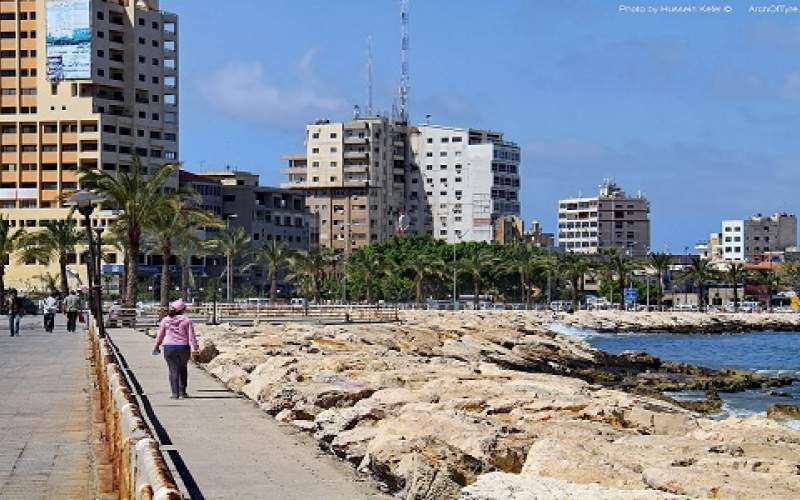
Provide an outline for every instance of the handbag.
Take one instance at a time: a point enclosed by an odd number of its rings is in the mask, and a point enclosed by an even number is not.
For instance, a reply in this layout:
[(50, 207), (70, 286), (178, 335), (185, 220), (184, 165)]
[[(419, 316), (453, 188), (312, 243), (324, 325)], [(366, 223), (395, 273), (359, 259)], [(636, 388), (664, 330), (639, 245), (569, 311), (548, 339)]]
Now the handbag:
[(78, 314), (78, 319), (80, 323), (85, 323), (85, 316), (83, 311), (79, 311)]

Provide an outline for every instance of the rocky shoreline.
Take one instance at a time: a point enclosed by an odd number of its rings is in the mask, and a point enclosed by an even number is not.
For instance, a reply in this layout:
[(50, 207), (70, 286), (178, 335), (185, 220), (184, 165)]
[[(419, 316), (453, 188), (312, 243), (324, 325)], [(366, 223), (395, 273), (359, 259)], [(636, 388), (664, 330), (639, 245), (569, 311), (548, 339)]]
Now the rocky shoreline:
[(322, 326), (307, 324), (201, 327), (206, 370), (280, 421), (313, 434), (324, 449), (353, 464), (362, 473), (374, 477), (388, 491), (406, 499), (641, 498), (709, 497), (792, 498), (800, 497), (800, 433), (767, 418), (710, 420), (661, 395), (664, 390), (703, 389), (711, 395), (719, 391), (785, 385), (792, 379), (769, 379), (747, 371), (717, 371), (666, 362), (642, 353), (608, 354), (578, 340), (544, 330), (549, 314), (520, 312), (405, 312), (400, 324)]
[(590, 329), (602, 332), (654, 332), (718, 334), (751, 331), (800, 331), (800, 314), (790, 313), (725, 313), (713, 312), (709, 313), (689, 312), (652, 312), (602, 311), (578, 311), (572, 314), (560, 313), (557, 316), (559, 322), (573, 327)]

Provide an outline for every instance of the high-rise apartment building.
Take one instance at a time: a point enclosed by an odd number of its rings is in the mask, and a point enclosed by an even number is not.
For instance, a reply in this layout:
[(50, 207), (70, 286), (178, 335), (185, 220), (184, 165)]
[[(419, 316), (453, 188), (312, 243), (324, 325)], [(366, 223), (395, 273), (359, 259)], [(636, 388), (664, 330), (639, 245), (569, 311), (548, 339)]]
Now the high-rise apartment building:
[(786, 249), (797, 245), (797, 217), (793, 214), (780, 213), (770, 216), (756, 215), (748, 219), (740, 220), (728, 220), (722, 221), (721, 245), (722, 249), (722, 258), (727, 261), (737, 261), (760, 262), (764, 253), (785, 251)]
[(599, 253), (605, 249), (617, 248), (626, 252), (633, 256), (645, 256), (650, 248), (650, 240), (649, 201), (643, 195), (629, 196), (618, 186), (613, 181), (607, 180), (600, 187), (598, 196), (587, 198), (583, 197), (560, 200), (558, 215), (558, 245), (567, 252), (591, 254)]
[(448, 127), (428, 124), (417, 127), (410, 135), (413, 158), (408, 193), (408, 213), (410, 225), (418, 231), (431, 233), (434, 237), (453, 243), (461, 241), (493, 241), (493, 224), (501, 217), (520, 215), (519, 193), (520, 189), (519, 163), (521, 150), (517, 144), (505, 141), (502, 133), (483, 130)]
[(306, 197), (306, 204), (312, 216), (312, 245), (349, 251), (371, 243), (382, 241), (402, 230), (408, 147), (406, 126), (383, 117), (357, 117), (348, 122), (319, 121), (306, 127), (306, 154), (284, 156), (289, 166), (282, 170), (290, 180), (281, 187), (304, 191)]
[[(135, 155), (149, 171), (178, 157), (178, 17), (159, 10), (158, 0), (19, 0), (0, 2), (0, 212), (15, 227), (35, 228), (44, 220), (63, 218), (68, 212), (63, 203), (70, 193), (79, 189), (78, 173), (81, 168), (97, 168), (113, 172), (129, 169)], [(20, 286), (33, 275), (55, 270), (16, 262), (9, 269), (9, 281)], [(97, 212), (93, 225), (105, 225), (116, 215), (112, 212)], [(83, 266), (75, 265), (70, 272), (83, 274)], [(177, 187), (177, 174), (170, 184)]]

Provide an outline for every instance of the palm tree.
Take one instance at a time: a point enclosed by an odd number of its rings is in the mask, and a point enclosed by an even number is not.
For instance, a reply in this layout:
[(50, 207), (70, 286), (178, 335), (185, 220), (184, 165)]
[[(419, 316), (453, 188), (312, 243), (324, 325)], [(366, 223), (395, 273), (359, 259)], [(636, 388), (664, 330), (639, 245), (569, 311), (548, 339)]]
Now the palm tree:
[(119, 277), (119, 292), (121, 301), (124, 303), (127, 289), (127, 271), (129, 264), (129, 253), (127, 250), (127, 233), (124, 227), (116, 221), (115, 221), (104, 234), (103, 245), (114, 248), (123, 258), (123, 271)]
[(440, 276), (444, 271), (444, 262), (433, 255), (417, 254), (406, 263), (405, 268), (414, 274), (414, 282), (416, 302), (419, 304), (423, 303), (423, 286), (426, 279), (433, 276)]
[(761, 271), (760, 281), (767, 286), (768, 300), (767, 307), (770, 312), (772, 309), (772, 299), (774, 292), (782, 286), (782, 275), (771, 268), (769, 270)]
[(585, 274), (590, 271), (591, 267), (589, 260), (585, 257), (577, 254), (566, 254), (559, 260), (558, 267), (560, 274), (566, 278), (570, 283), (572, 294), (572, 308), (576, 309), (580, 303), (580, 299), (582, 291)]
[(221, 221), (213, 214), (190, 204), (188, 198), (183, 195), (171, 196), (162, 198), (157, 211), (149, 221), (145, 229), (147, 235), (155, 239), (155, 246), (162, 255), (162, 267), (160, 289), (160, 305), (163, 311), (167, 308), (169, 301), (169, 292), (171, 288), (171, 279), (170, 262), (174, 253), (175, 240), (180, 237), (190, 237), (203, 227), (214, 226), (221, 227)]
[[(83, 232), (78, 230), (76, 221), (70, 217), (69, 219), (44, 221), (41, 226), (43, 230), (28, 235), (24, 240), (25, 245), (22, 251), (22, 255), (25, 260), (35, 260), (49, 265), (53, 259), (57, 260), (60, 276), (60, 290), (64, 297), (69, 293), (67, 274), (68, 256), (76, 254), (76, 247), (83, 239)], [(91, 227), (86, 229), (91, 232)]]
[(306, 291), (313, 295), (314, 300), (318, 303), (321, 301), (321, 289), (325, 274), (326, 268), (329, 264), (327, 255), (329, 254), (318, 247), (307, 251), (294, 252), (289, 259), (289, 267), (292, 271), (286, 279), (297, 283), (307, 287)]
[(487, 249), (476, 248), (470, 252), (458, 262), (458, 268), (461, 273), (471, 276), (473, 283), (473, 295), (474, 309), (478, 310), (483, 276), (497, 263), (497, 260), (491, 251)]
[(382, 255), (375, 250), (373, 246), (367, 246), (352, 254), (347, 264), (347, 271), (348, 275), (353, 277), (355, 281), (360, 282), (364, 288), (365, 298), (367, 303), (372, 302), (372, 292), (378, 279), (386, 270), (385, 261)]
[(194, 286), (194, 279), (191, 267), (191, 257), (197, 255), (204, 254), (206, 249), (203, 244), (203, 242), (197, 234), (183, 233), (173, 238), (173, 252), (177, 257), (179, 261), (180, 269), (182, 297), (184, 300), (188, 300), (190, 296), (189, 292)]
[[(625, 304), (624, 295), (627, 284), (627, 277), (636, 267), (630, 258), (627, 257), (625, 253), (616, 248), (611, 248), (603, 251), (602, 253), (605, 257), (607, 266), (606, 273), (610, 272), (617, 275), (620, 285), (621, 301), (620, 299), (620, 310), (625, 310)], [(612, 303), (613, 301), (613, 292), (612, 294)]]
[(726, 280), (732, 284), (733, 290), (734, 311), (738, 313), (739, 307), (739, 299), (738, 294), (739, 286), (739, 282), (747, 277), (747, 273), (744, 268), (744, 264), (735, 262), (729, 263), (729, 266), (725, 273)]
[(659, 305), (663, 307), (663, 295), (666, 284), (666, 277), (673, 259), (670, 254), (655, 252), (649, 254), (648, 259), (649, 266), (658, 274), (658, 287)]
[(690, 281), (697, 287), (699, 295), (698, 297), (699, 307), (701, 311), (705, 311), (706, 301), (706, 283), (711, 280), (716, 278), (717, 274), (710, 262), (695, 255), (692, 259), (692, 264), (683, 272), (683, 276)]
[[(274, 304), (277, 288), (278, 274), (283, 267), (288, 263), (291, 251), (285, 244), (277, 240), (273, 239), (256, 251), (255, 260), (264, 263), (266, 268), (266, 279), (269, 283), (270, 290), (269, 295), (270, 304)], [(266, 290), (266, 280), (264, 288)]]
[(244, 228), (240, 227), (228, 228), (218, 233), (206, 242), (206, 246), (209, 250), (225, 256), (227, 260), (226, 268), (227, 278), (227, 302), (233, 301), (233, 283), (234, 263), (236, 259), (245, 255), (251, 251), (251, 238)]
[(163, 165), (148, 178), (146, 172), (138, 157), (134, 157), (132, 164), (128, 170), (117, 172), (113, 175), (108, 172), (91, 168), (82, 170), (80, 181), (83, 187), (100, 195), (110, 204), (121, 211), (117, 222), (126, 231), (127, 267), (126, 266), (127, 278), (126, 306), (133, 307), (138, 293), (138, 265), (141, 249), (141, 242), (144, 229), (156, 214), (164, 195), (165, 182), (180, 168), (180, 163), (168, 163)]
[(5, 312), (6, 303), (5, 302), (5, 270), (7, 265), (10, 265), (12, 255), (22, 247), (26, 234), (23, 229), (16, 229), (12, 231), (8, 220), (0, 215), (0, 308), (1, 312)]

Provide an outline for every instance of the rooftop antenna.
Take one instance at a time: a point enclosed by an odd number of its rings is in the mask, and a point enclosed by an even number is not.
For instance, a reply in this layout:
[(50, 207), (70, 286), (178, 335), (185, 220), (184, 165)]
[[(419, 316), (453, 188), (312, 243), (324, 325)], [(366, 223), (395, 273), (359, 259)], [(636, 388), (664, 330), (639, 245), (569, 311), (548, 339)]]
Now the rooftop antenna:
[(372, 38), (371, 34), (368, 38), (368, 96), (367, 115), (372, 117), (373, 113), (373, 96), (374, 80), (373, 73), (374, 65), (372, 45)]
[(399, 92), (399, 116), (400, 120), (407, 123), (409, 118), (408, 101), (410, 82), (408, 57), (409, 43), (409, 19), (408, 14), (409, 4), (409, 0), (401, 0), (401, 78)]

